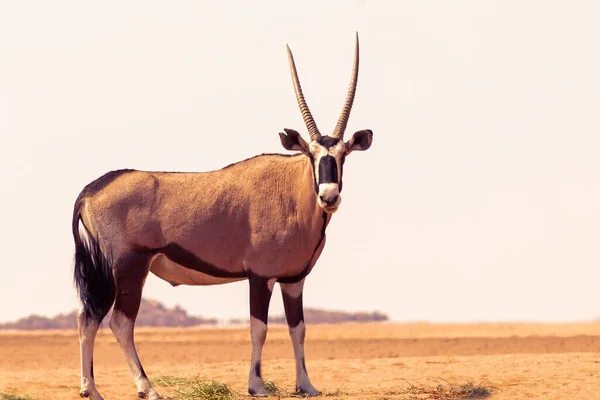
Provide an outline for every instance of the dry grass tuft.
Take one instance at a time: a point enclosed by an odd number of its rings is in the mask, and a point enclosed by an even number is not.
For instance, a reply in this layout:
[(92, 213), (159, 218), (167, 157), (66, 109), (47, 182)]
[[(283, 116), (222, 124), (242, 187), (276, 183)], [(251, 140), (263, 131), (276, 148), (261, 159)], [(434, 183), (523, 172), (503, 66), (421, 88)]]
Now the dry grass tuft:
[(176, 387), (180, 387), (194, 383), (194, 379), (187, 378), (167, 375), (168, 376), (160, 376), (150, 379), (151, 383), (153, 386), (173, 388)]
[(406, 381), (407, 387), (398, 391), (391, 391), (386, 393), (386, 395), (410, 395), (404, 399), (408, 400), (450, 400), (473, 399), (484, 399), (490, 397), (492, 393), (496, 388), (487, 381), (477, 384), (470, 382), (458, 385), (444, 381), (446, 384), (438, 384), (434, 386), (416, 385)]
[(324, 390), (322, 391), (322, 395), (325, 397), (337, 397), (348, 396), (351, 394), (341, 389), (344, 386), (340, 386), (340, 387), (333, 391)]
[(263, 379), (263, 383), (268, 393), (272, 396), (276, 396), (280, 398), (283, 397), (289, 397), (290, 393), (285, 390), (272, 381)]
[(200, 380), (196, 379), (192, 381), (188, 381), (188, 385), (184, 388), (180, 388), (176, 390), (176, 398), (182, 400), (233, 400), (238, 399), (239, 395), (225, 384), (214, 380)]
[(8, 393), (0, 392), (0, 400), (34, 400), (32, 397), (25, 395), (16, 394), (12, 393)]

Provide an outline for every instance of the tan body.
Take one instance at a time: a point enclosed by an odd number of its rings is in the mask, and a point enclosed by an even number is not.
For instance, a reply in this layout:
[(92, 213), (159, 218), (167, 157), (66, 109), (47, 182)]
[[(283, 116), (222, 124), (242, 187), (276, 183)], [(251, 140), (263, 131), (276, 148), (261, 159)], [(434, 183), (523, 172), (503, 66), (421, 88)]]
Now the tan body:
[[(236, 273), (243, 276), (219, 278), (171, 261), (159, 251), (151, 260), (150, 271), (173, 285), (211, 285), (246, 279), (248, 271), (265, 278), (293, 278), (301, 275), (316, 262), (324, 243), (324, 225), (329, 219), (318, 205), (315, 192), (304, 189), (313, 185), (314, 174), (308, 158), (300, 156), (262, 155), (215, 171), (195, 173), (179, 173), (132, 171), (124, 172), (105, 186), (101, 192), (84, 195), (81, 207), (83, 224), (92, 232), (97, 232), (101, 243), (111, 243), (111, 251), (114, 261), (132, 248), (159, 249), (170, 243), (176, 243), (201, 259), (228, 273)], [(282, 191), (288, 194), (284, 197), (276, 196)]]

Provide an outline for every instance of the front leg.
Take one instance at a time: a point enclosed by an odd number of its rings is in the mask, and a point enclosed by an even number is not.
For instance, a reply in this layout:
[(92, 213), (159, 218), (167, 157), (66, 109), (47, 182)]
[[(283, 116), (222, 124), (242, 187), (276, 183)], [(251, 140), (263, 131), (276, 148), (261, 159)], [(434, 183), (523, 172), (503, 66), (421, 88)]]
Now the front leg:
[(249, 272), (250, 294), (250, 329), (252, 345), (252, 352), (248, 388), (248, 393), (253, 396), (266, 397), (269, 395), (264, 386), (261, 375), (261, 359), (263, 347), (266, 339), (267, 333), (268, 310), (275, 279), (270, 280), (253, 274)]
[(311, 384), (306, 368), (304, 348), (305, 332), (302, 297), (304, 279), (298, 283), (288, 284), (280, 284), (282, 290), (282, 294), (286, 317), (292, 342), (296, 364), (296, 392), (310, 396), (318, 396), (322, 394)]

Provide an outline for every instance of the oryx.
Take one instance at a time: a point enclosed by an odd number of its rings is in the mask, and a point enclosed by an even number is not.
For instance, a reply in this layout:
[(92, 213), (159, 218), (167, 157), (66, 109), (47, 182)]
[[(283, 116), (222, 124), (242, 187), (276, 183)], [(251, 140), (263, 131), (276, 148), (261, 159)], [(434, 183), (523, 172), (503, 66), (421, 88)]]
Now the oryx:
[(143, 369), (134, 344), (134, 326), (146, 277), (151, 272), (173, 285), (214, 285), (248, 279), (250, 294), (250, 330), (252, 349), (248, 388), (249, 395), (267, 396), (261, 377), (261, 355), (267, 332), (268, 307), (274, 284), (279, 281), (295, 357), (297, 392), (309, 395), (320, 395), (311, 383), (306, 370), (304, 352), (305, 327), (303, 320), (302, 292), (305, 278), (314, 266), (324, 247), (326, 227), (341, 201), (343, 166), (347, 155), (354, 151), (368, 149), (372, 142), (372, 130), (360, 130), (344, 143), (343, 138), (355, 95), (359, 65), (359, 45), (357, 32), (351, 82), (341, 114), (331, 136), (321, 136), (304, 98), (289, 45), (287, 51), (296, 98), (311, 139), (306, 142), (297, 131), (286, 129), (279, 136), (284, 149), (300, 152), (294, 155), (262, 154), (215, 171), (194, 173), (152, 172), (133, 170), (112, 171), (85, 186), (75, 202), (72, 226), (75, 244), (74, 279), (82, 305), (78, 318), (81, 364), (81, 396), (102, 399), (95, 385), (93, 373), (93, 347), (99, 325), (113, 304), (114, 308), (109, 324), (132, 372), (140, 398), (159, 399)]

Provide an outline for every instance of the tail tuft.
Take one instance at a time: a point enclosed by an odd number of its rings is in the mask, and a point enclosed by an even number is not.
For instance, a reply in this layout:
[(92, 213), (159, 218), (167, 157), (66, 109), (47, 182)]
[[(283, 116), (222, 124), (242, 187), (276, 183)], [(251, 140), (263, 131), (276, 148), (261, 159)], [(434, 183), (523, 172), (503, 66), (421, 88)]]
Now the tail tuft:
[[(91, 234), (87, 229), (81, 220), (80, 213), (76, 210), (73, 220), (73, 232), (75, 244), (74, 271), (74, 282), (78, 292), (82, 305), (87, 317), (95, 320), (101, 322), (110, 309), (114, 302), (116, 289), (114, 277), (110, 260), (103, 253), (101, 249), (99, 239)], [(85, 242), (82, 238), (82, 234), (85, 235)], [(79, 232), (83, 228), (86, 232)]]

